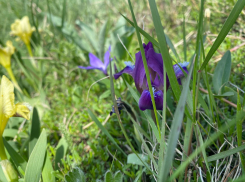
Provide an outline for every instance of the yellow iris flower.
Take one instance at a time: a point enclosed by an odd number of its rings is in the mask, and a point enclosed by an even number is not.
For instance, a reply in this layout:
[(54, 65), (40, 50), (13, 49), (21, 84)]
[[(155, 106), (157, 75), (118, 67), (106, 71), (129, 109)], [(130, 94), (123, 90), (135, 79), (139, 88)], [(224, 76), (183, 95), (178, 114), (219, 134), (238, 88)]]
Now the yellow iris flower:
[(22, 93), (22, 91), (18, 84), (18, 83), (15, 78), (11, 68), (11, 57), (13, 53), (14, 55), (15, 48), (14, 48), (12, 43), (11, 41), (7, 41), (6, 43), (6, 47), (1, 47), (0, 45), (0, 63), (7, 71), (10, 77), (13, 82), (15, 87)]
[(35, 29), (33, 26), (32, 28), (29, 22), (29, 18), (26, 16), (25, 16), (20, 20), (21, 19), (14, 20), (16, 21), (12, 24), (11, 25), (11, 30), (10, 34), (18, 36), (27, 46), (30, 42), (30, 39), (32, 34)]
[(31, 107), (26, 103), (19, 103), (15, 104), (14, 102), (15, 98), (14, 93), (14, 86), (12, 82), (5, 76), (3, 75), (1, 80), (0, 91), (0, 154), (1, 160), (3, 160), (7, 159), (4, 149), (3, 145), (2, 136), (3, 132), (10, 117), (22, 117), (28, 120), (30, 119), (30, 113)]
[(12, 43), (11, 41), (7, 41), (6, 43), (6, 47), (1, 47), (0, 45), (0, 64), (1, 64), (6, 68), (11, 66), (11, 55), (14, 54), (15, 48), (14, 48)]

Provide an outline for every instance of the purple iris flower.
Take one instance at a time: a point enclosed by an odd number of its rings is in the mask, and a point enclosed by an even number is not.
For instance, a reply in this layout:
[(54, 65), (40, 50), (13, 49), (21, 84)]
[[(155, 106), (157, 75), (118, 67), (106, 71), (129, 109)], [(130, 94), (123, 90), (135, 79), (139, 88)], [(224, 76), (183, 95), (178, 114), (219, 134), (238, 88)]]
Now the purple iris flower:
[[(155, 52), (153, 46), (151, 42), (150, 41), (147, 45), (143, 44), (144, 49), (148, 68), (149, 70), (151, 81), (156, 107), (157, 110), (162, 110), (163, 108), (163, 83), (164, 79), (163, 70), (163, 60), (161, 54)], [(139, 100), (139, 108), (142, 110), (151, 109), (152, 111), (153, 107), (152, 102), (147, 82), (146, 75), (144, 68), (141, 52), (137, 52), (135, 56), (136, 56), (136, 61), (135, 66), (131, 64), (126, 64), (126, 67), (118, 73), (114, 74), (114, 78), (117, 79), (124, 73), (130, 74), (133, 78), (134, 79), (137, 90), (140, 92), (141, 96)], [(179, 66), (177, 64), (173, 66), (178, 82), (181, 84), (181, 79), (184, 75), (184, 74), (180, 68), (180, 65), (187, 74), (188, 72), (187, 67), (189, 63), (185, 62), (186, 63), (179, 63)], [(169, 81), (167, 76), (166, 82), (167, 90), (169, 86)]]
[(96, 69), (100, 70), (106, 75), (108, 75), (107, 70), (107, 68), (109, 64), (112, 59), (110, 59), (110, 48), (111, 50), (110, 46), (109, 48), (105, 54), (104, 55), (104, 64), (101, 60), (91, 53), (89, 53), (90, 65), (92, 65), (87, 67), (79, 66), (78, 66), (79, 68), (84, 69), (90, 70), (91, 69)]

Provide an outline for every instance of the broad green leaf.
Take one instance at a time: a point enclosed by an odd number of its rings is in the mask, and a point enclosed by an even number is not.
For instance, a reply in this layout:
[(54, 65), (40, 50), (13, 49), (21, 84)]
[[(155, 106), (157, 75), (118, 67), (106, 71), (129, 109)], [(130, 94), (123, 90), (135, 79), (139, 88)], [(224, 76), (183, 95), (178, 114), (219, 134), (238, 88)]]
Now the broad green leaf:
[(63, 138), (61, 138), (56, 148), (55, 161), (55, 169), (58, 170), (59, 168), (59, 164), (61, 164), (61, 158), (62, 160), (65, 156), (68, 148), (68, 145), (66, 140), (63, 136)]
[(241, 145), (241, 146), (228, 150), (227, 150), (223, 152), (221, 152), (217, 154), (207, 157), (207, 161), (209, 162), (218, 160), (232, 155), (241, 151), (245, 150), (245, 145)]
[(222, 92), (221, 90), (225, 83), (227, 83), (229, 80), (231, 69), (231, 55), (230, 51), (227, 51), (223, 56), (221, 60), (218, 63), (215, 69), (213, 77), (213, 84), (215, 93), (219, 95), (223, 93)]
[(9, 137), (14, 138), (17, 134), (18, 130), (16, 129), (5, 129), (3, 135), (3, 137)]
[(88, 111), (88, 112), (91, 118), (97, 125), (102, 131), (102, 133), (103, 131), (106, 136), (107, 134), (107, 136), (115, 145), (125, 156), (127, 156), (125, 152), (120, 148), (114, 139), (106, 129), (96, 117), (89, 108)]
[(65, 176), (65, 182), (86, 182), (86, 179), (84, 173), (80, 168), (76, 167), (71, 170), (73, 171), (68, 172)]
[(43, 182), (55, 182), (55, 177), (56, 176), (52, 175), (53, 170), (54, 172), (53, 168), (52, 163), (50, 159), (50, 155), (49, 152), (46, 152), (46, 155), (44, 165), (42, 172), (42, 176)]
[(3, 141), (4, 145), (8, 152), (12, 161), (13, 161), (16, 167), (19, 167), (20, 166), (23, 171), (25, 171), (27, 163), (23, 157), (22, 159), (22, 156), (12, 148), (10, 144), (4, 139), (6, 138), (3, 138)]
[(41, 175), (42, 169), (44, 164), (46, 151), (47, 142), (47, 138), (45, 129), (44, 128), (32, 152), (29, 158), (26, 169), (24, 181), (27, 182), (39, 182)]
[(35, 108), (34, 107), (32, 118), (31, 129), (30, 134), (29, 149), (29, 157), (31, 153), (40, 135), (40, 121), (37, 109)]
[(200, 69), (201, 70), (203, 70), (206, 66), (222, 42), (225, 38), (226, 36), (229, 32), (233, 25), (236, 21), (239, 15), (243, 9), (245, 5), (245, 1), (243, 0), (238, 0), (231, 12), (229, 16), (223, 26), (219, 34), (211, 48), (208, 53)]
[(119, 171), (117, 171), (114, 176), (114, 182), (123, 182), (123, 174)]
[[(127, 157), (127, 163), (130, 164), (134, 164), (143, 166), (145, 165), (141, 162), (141, 160), (143, 161), (146, 163), (147, 163), (149, 158), (147, 158), (149, 157), (143, 154), (138, 154), (138, 156), (135, 154), (133, 152), (131, 155), (130, 153)], [(141, 159), (140, 161), (138, 157), (139, 156)]]
[(114, 182), (113, 173), (109, 170), (105, 173), (104, 182)]

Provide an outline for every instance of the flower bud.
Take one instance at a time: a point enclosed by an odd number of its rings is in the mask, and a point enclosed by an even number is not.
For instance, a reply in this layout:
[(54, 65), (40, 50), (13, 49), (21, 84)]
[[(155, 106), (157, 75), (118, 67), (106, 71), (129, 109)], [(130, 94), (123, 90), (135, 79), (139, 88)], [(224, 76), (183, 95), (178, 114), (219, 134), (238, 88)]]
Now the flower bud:
[(8, 182), (17, 182), (18, 180), (18, 175), (16, 171), (13, 167), (10, 161), (6, 159), (7, 160), (2, 160), (0, 163), (1, 166), (4, 174)]

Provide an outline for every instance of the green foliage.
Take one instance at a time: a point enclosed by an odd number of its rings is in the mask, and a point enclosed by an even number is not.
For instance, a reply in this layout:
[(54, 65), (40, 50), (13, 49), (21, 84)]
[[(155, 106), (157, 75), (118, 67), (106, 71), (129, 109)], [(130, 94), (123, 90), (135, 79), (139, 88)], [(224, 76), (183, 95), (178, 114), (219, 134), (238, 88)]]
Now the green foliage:
[(85, 176), (83, 172), (80, 168), (76, 167), (77, 168), (73, 168), (70, 172), (67, 172), (69, 173), (65, 175), (65, 182), (84, 182), (86, 181)]
[[(152, 1), (141, 0), (131, 1), (131, 9), (124, 0), (111, 1), (101, 0), (68, 1), (64, 0), (52, 1), (25, 1), (21, 2), (0, 0), (2, 19), (0, 23), (1, 32), (0, 39), (1, 44), (11, 39), (17, 51), (12, 57), (11, 66), (23, 93), (15, 92), (16, 101), (27, 102), (34, 108), (31, 121), (26, 121), (20, 118), (11, 118), (3, 134), (4, 144), (8, 157), (19, 174), (19, 181), (42, 181), (46, 182), (59, 181), (86, 181), (105, 181), (153, 181), (170, 180), (187, 181), (190, 174), (192, 181), (233, 181), (236, 173), (239, 177), (236, 181), (245, 181), (241, 171), (242, 165), (237, 162), (244, 157), (244, 146), (242, 142), (245, 136), (243, 123), (244, 117), (244, 96), (245, 84), (243, 72), (245, 64), (243, 47), (244, 31), (244, 1), (206, 1), (165, 1)], [(130, 76), (123, 75), (123, 79), (113, 80), (113, 69), (110, 73), (111, 78), (98, 81), (105, 76), (97, 70), (81, 70), (76, 67), (80, 65), (85, 66), (89, 64), (88, 53), (93, 53), (102, 60), (106, 50), (111, 46), (112, 69), (116, 64), (118, 72), (124, 67), (123, 61), (132, 60), (120, 41), (124, 44), (134, 61), (135, 55), (142, 47), (142, 43), (152, 42), (156, 51), (160, 52), (164, 60), (165, 70), (168, 74), (171, 87), (164, 95), (164, 110), (153, 113), (149, 111), (140, 111), (138, 107), (139, 95)], [(25, 15), (29, 16), (30, 22), (36, 29), (31, 40), (36, 67), (32, 65), (24, 44), (16, 41), (9, 35), (11, 23), (17, 18), (21, 18)], [(171, 66), (184, 60), (195, 61), (193, 71), (188, 67), (190, 84), (186, 83), (179, 87)], [(119, 113), (109, 116), (112, 106), (116, 107), (115, 97), (121, 97), (130, 109), (124, 109)], [(0, 167), (0, 181), (6, 181)], [(0, 67), (1, 76), (8, 74)], [(211, 10), (211, 17), (206, 16), (207, 9)], [(135, 14), (131, 18), (130, 13)], [(149, 81), (150, 72), (147, 76)]]
[(214, 89), (215, 93), (221, 95), (223, 92), (220, 91), (225, 89), (223, 89), (225, 85), (229, 80), (231, 69), (231, 55), (230, 51), (227, 51), (222, 58), (218, 63), (215, 69), (213, 77), (213, 81)]

